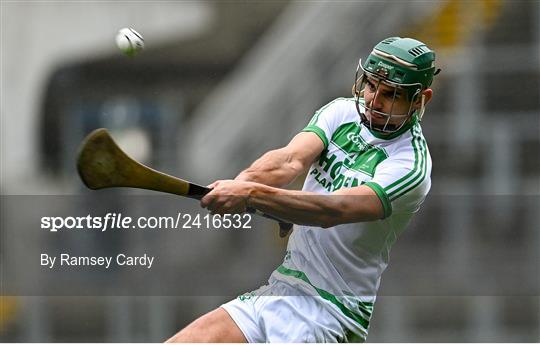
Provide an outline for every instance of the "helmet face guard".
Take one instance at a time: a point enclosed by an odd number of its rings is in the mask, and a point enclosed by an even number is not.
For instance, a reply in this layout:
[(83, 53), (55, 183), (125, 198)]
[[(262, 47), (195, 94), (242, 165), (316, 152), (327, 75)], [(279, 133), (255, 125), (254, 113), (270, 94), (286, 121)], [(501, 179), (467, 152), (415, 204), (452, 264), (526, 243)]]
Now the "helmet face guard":
[[(364, 70), (361, 58), (356, 69), (353, 91), (356, 107), (362, 122), (372, 130), (384, 134), (391, 134), (400, 130), (408, 121), (413, 115), (415, 111), (413, 107), (421, 94), (422, 88), (422, 84), (418, 83), (406, 84), (399, 84), (388, 79), (381, 75)], [(373, 103), (360, 102), (360, 98), (364, 96), (364, 90), (369, 81), (375, 84), (375, 88), (372, 92), (377, 96), (381, 83), (394, 89), (389, 112), (387, 113), (373, 109)], [(398, 114), (394, 112), (394, 106), (399, 92), (404, 95), (401, 97), (407, 97), (410, 104), (406, 113)], [(371, 115), (369, 118), (365, 114), (367, 110), (371, 114), (375, 114), (385, 119), (384, 123), (375, 124)], [(424, 105), (422, 101), (419, 118), (423, 115), (424, 109)], [(393, 121), (400, 118), (399, 122)], [(362, 71), (359, 76), (360, 70)]]

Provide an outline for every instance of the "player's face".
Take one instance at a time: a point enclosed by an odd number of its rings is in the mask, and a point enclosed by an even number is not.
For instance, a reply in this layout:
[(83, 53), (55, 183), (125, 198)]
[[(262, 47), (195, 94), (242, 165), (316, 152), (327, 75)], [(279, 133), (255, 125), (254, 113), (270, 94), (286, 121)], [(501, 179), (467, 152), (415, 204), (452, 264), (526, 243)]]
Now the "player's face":
[[(383, 126), (386, 124), (390, 126), (400, 126), (409, 114), (411, 107), (411, 103), (408, 99), (406, 90), (388, 85), (374, 78), (367, 77), (363, 93), (366, 107), (365, 112), (366, 117), (373, 125)], [(379, 113), (394, 115), (389, 117)]]

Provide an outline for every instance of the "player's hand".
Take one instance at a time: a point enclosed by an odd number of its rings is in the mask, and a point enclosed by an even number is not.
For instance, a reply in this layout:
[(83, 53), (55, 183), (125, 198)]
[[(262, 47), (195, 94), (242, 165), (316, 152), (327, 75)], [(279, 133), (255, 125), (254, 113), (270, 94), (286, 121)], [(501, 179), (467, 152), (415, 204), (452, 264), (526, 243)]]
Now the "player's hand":
[(219, 180), (207, 186), (213, 190), (207, 194), (202, 198), (200, 203), (201, 207), (208, 209), (213, 214), (233, 214), (246, 212), (247, 204), (252, 183), (248, 182), (229, 180)]

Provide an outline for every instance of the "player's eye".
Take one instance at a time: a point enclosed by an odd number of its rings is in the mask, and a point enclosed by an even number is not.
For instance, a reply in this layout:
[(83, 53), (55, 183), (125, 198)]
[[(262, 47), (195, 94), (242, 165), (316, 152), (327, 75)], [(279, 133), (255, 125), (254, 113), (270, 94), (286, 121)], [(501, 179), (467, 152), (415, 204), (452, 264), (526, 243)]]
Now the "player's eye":
[(402, 94), (401, 92), (392, 90), (393, 91), (388, 91), (384, 94), (386, 98), (398, 100), (401, 98)]
[(368, 80), (366, 84), (367, 84), (369, 91), (374, 92), (375, 92), (375, 88), (376, 90), (374, 83), (369, 80)]

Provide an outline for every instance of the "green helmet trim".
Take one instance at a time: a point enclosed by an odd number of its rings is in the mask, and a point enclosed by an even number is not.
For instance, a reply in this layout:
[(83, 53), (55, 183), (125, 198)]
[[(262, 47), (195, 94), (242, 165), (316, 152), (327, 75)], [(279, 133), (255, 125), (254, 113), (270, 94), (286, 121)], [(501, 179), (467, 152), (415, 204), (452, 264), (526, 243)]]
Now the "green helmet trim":
[(423, 43), (414, 39), (397, 37), (390, 37), (377, 44), (362, 66), (364, 70), (399, 85), (408, 88), (415, 84), (420, 84), (424, 90), (431, 85), (433, 78), (440, 70), (436, 70), (435, 65), (435, 53)]

